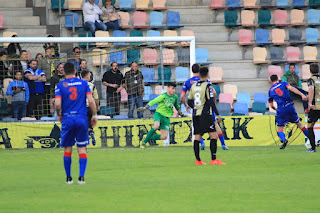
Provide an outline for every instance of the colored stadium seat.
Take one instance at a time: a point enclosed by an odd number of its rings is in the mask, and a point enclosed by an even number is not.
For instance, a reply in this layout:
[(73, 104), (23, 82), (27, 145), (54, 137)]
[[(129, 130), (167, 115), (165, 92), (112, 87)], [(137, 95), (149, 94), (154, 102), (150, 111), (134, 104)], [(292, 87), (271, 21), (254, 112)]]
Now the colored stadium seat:
[(144, 67), (140, 69), (142, 70), (141, 71), (144, 77), (144, 82), (146, 83), (150, 83), (154, 82), (155, 72), (153, 68), (150, 68)]
[(51, 9), (54, 10), (59, 10), (59, 1), (61, 2), (61, 9), (64, 9), (64, 6), (65, 0), (55, 0), (51, 0)]
[(275, 46), (271, 46), (269, 52), (270, 50), (270, 58), (273, 63), (280, 63), (284, 61), (283, 56), (284, 56), (284, 52), (282, 47)]
[(211, 0), (210, 3), (210, 8), (213, 9), (222, 9), (227, 8), (225, 5), (225, 0)]
[(320, 5), (320, 1), (318, 0), (309, 0), (309, 6), (312, 7), (319, 7)]
[(146, 24), (147, 20), (147, 13), (142, 11), (135, 11), (133, 14), (133, 24), (134, 28), (148, 28), (151, 27)]
[(163, 62), (165, 65), (174, 65), (176, 56), (175, 50), (173, 49), (164, 48), (162, 52), (162, 56)]
[(258, 26), (259, 25), (255, 24), (255, 11), (251, 10), (242, 10), (241, 13), (241, 25), (244, 27)]
[(156, 49), (146, 48), (144, 49), (143, 50), (143, 55), (144, 63), (150, 65), (157, 64), (158, 54), (157, 50)]
[(185, 82), (189, 77), (189, 68), (187, 67), (176, 67), (175, 70), (175, 81), (178, 82)]
[(132, 7), (132, 0), (119, 0), (119, 6), (120, 10), (133, 10), (136, 9)]
[(127, 12), (123, 12), (119, 11), (121, 12), (117, 12), (121, 18), (121, 28), (131, 28), (130, 24), (129, 26), (130, 18), (130, 14)]
[(276, 0), (276, 7), (279, 8), (290, 8), (293, 6), (289, 5), (289, 0)]
[(152, 11), (150, 13), (150, 27), (153, 28), (164, 28), (167, 26), (163, 26), (163, 14), (162, 12)]
[(179, 25), (180, 19), (180, 14), (179, 12), (169, 11), (168, 11), (166, 15), (167, 24), (168, 28), (179, 28), (184, 26)]
[(312, 75), (310, 72), (310, 65), (308, 64), (303, 64), (302, 67), (302, 79), (305, 80), (309, 79)]
[[(164, 30), (163, 35), (164, 37), (175, 36), (175, 37), (179, 35), (178, 34), (177, 31), (173, 30)], [(175, 42), (164, 42), (165, 45), (174, 45), (177, 43)]]
[(228, 103), (220, 103), (220, 101), (217, 105), (218, 113), (219, 111), (220, 115), (225, 116), (229, 116), (231, 112), (231, 105)]
[[(105, 62), (106, 64), (107, 55), (107, 51), (104, 49), (94, 49), (92, 50), (93, 56), (92, 58), (93, 62), (92, 62), (94, 66), (100, 66), (101, 64), (102, 63), (102, 66)], [(101, 61), (102, 59), (102, 62)]]
[(277, 75), (280, 80), (282, 76), (282, 71), (281, 66), (271, 65), (269, 65), (268, 68), (268, 76), (270, 80), (270, 76), (273, 75)]
[(71, 10), (82, 10), (82, 0), (68, 0), (68, 5), (69, 3), (68, 9)]
[(140, 49), (130, 49), (128, 50), (127, 51), (127, 64), (131, 64), (133, 62), (137, 62), (139, 65), (140, 61)]
[(269, 42), (269, 33), (268, 29), (256, 29), (255, 36), (256, 34), (256, 41), (257, 45), (268, 45), (273, 44)]
[(144, 89), (144, 94), (143, 101), (145, 102), (149, 102), (149, 97), (152, 93), (152, 89), (151, 86), (145, 86)]
[(135, 0), (137, 10), (138, 9), (147, 9), (149, 5), (149, 0)]
[(236, 100), (237, 96), (238, 90), (237, 86), (233, 84), (224, 84), (223, 87), (223, 93), (233, 94), (232, 95), (233, 99)]
[(269, 62), (267, 60), (266, 62), (267, 52), (265, 47), (254, 47), (253, 50), (253, 60), (254, 64), (267, 63)]
[[(89, 31), (79, 30), (81, 31), (77, 31), (78, 37), (92, 37), (92, 33)], [(80, 44), (79, 42), (79, 46), (85, 48), (83, 47), (92, 46), (92, 43), (85, 43), (81, 42)]]
[[(160, 31), (150, 30), (148, 30), (147, 33), (147, 37), (160, 37), (161, 36)], [(148, 46), (149, 45), (159, 44), (159, 42), (147, 42)]]
[(243, 0), (244, 9), (245, 8), (249, 8), (247, 9), (254, 8), (260, 8), (260, 6), (258, 5), (256, 5), (257, 0)]
[(296, 47), (290, 46), (286, 48), (287, 61), (292, 63), (295, 62), (301, 62), (302, 60), (300, 58), (300, 51), (299, 47)]
[(251, 101), (250, 94), (244, 93), (237, 93), (237, 103), (243, 103), (247, 104), (248, 108), (249, 106)]
[(124, 63), (124, 52), (122, 51), (118, 51), (117, 53), (117, 50), (110, 50), (115, 52), (111, 52), (110, 55), (110, 62), (113, 63), (111, 62), (116, 62), (120, 65), (123, 65), (127, 63)]
[(220, 93), (219, 96), (219, 103), (228, 103), (232, 106), (234, 100), (232, 96), (232, 94), (224, 93)]
[(264, 93), (255, 93), (254, 96), (254, 102), (258, 103), (262, 103), (267, 104), (268, 100), (268, 95)]
[[(107, 31), (103, 31), (99, 30), (95, 32), (95, 37), (109, 37), (109, 32)], [(99, 44), (97, 41), (96, 46), (99, 47), (105, 47), (109, 46), (107, 42), (102, 42), (104, 43), (99, 42)]]
[(0, 30), (8, 29), (5, 27), (3, 27), (4, 22), (4, 18), (3, 14), (0, 14)]
[(65, 15), (65, 26), (67, 29), (71, 29), (73, 28), (78, 29), (76, 28), (81, 28), (81, 26), (78, 26), (79, 17), (78, 13), (72, 12), (66, 12)]
[(210, 82), (219, 81), (223, 80), (222, 79), (223, 74), (223, 70), (222, 67), (210, 66), (209, 69), (209, 78)]
[(234, 113), (236, 113), (240, 115), (240, 114), (247, 115), (249, 110), (248, 105), (245, 103), (240, 103), (238, 102), (234, 104)]
[(318, 40), (319, 37), (319, 33), (318, 28), (306, 28), (306, 34), (305, 32), (306, 38), (306, 42), (309, 44), (319, 44), (320, 42)]
[(153, 0), (153, 8), (156, 9), (164, 9), (165, 8), (166, 0)]
[(307, 12), (308, 23), (309, 25), (313, 25), (315, 26), (320, 25), (319, 18), (320, 20), (320, 10), (313, 9), (309, 9)]
[(233, 27), (240, 26), (237, 23), (238, 18), (238, 14), (237, 11), (230, 10), (226, 10), (224, 13), (225, 17), (225, 21), (224, 25), (227, 27)]
[(124, 115), (115, 115), (113, 118), (113, 119), (120, 120), (128, 119), (128, 116)]
[(291, 16), (290, 14), (291, 22), (290, 21), (291, 25), (305, 25), (304, 18), (304, 11), (302, 10), (295, 9), (291, 10)]
[(240, 5), (240, 0), (226, 0), (227, 4), (227, 7), (230, 9), (238, 9), (243, 7), (241, 6)]
[(219, 99), (219, 95), (221, 92), (220, 86), (216, 84), (213, 84), (213, 88), (215, 89), (216, 93), (216, 97), (215, 97), (218, 101)]
[(292, 44), (301, 44), (305, 42), (302, 39), (302, 30), (298, 28), (290, 28), (289, 31), (289, 42)]
[(288, 24), (287, 22), (288, 18), (288, 14), (286, 10), (275, 10), (274, 13), (274, 24), (277, 26), (287, 26)]
[(207, 63), (208, 57), (208, 49), (202, 48), (196, 48), (196, 63)]
[(166, 93), (167, 87), (168, 86), (164, 86), (164, 88), (162, 88), (162, 85), (158, 85), (156, 86), (155, 87), (155, 94), (160, 95), (164, 93), (165, 91)]
[(304, 61), (307, 62), (316, 62), (317, 60), (317, 54), (318, 56), (317, 47), (315, 46), (304, 46), (303, 49)]
[(107, 115), (113, 117), (115, 113), (114, 112), (114, 108), (111, 106), (100, 106), (100, 114), (103, 115)]
[[(134, 30), (130, 31), (130, 37), (143, 37), (143, 33), (140, 31), (139, 31)], [(141, 45), (141, 42), (131, 42), (131, 45)]]
[(170, 81), (172, 74), (170, 67), (163, 67), (163, 72), (164, 78), (162, 78), (162, 69), (160, 66), (158, 69), (158, 82), (162, 82), (162, 79), (164, 79), (164, 82), (170, 82), (171, 80)]
[(292, 6), (295, 8), (300, 8), (309, 7), (305, 4), (305, 0), (292, 0)]
[(259, 10), (258, 13), (258, 24), (261, 26), (268, 26), (272, 24), (270, 22), (271, 18), (271, 14), (270, 10)]
[(265, 114), (266, 110), (266, 105), (263, 103), (253, 102), (252, 107), (252, 112), (255, 112)]
[(284, 29), (280, 29), (274, 28), (276, 29), (272, 29), (272, 43), (275, 45), (283, 45), (288, 44), (288, 42), (284, 42), (286, 41), (284, 40), (286, 35), (285, 36), (285, 31)]
[(185, 48), (179, 48), (177, 49), (178, 61), (180, 63), (189, 63), (190, 53), (189, 49)]
[[(180, 36), (195, 36), (193, 31), (191, 30), (181, 30), (180, 32)], [(189, 46), (190, 44), (190, 42), (181, 42), (181, 45), (184, 46)]]
[(123, 103), (127, 103), (128, 101), (128, 95), (126, 89), (123, 88), (120, 93), (121, 95), (121, 102)]
[[(298, 75), (299, 75), (299, 66), (297, 65), (295, 65), (295, 74)], [(289, 66), (291, 65), (287, 64), (285, 65), (285, 69), (283, 70), (288, 71), (289, 70)]]
[[(113, 37), (127, 37), (126, 31), (119, 30), (115, 30), (114, 32), (113, 30)], [(127, 44), (124, 42), (116, 42), (112, 44), (116, 46), (122, 46)]]
[(260, 0), (260, 6), (264, 8), (269, 8), (274, 6), (273, 2), (272, 4), (273, 0)]
[(257, 43), (251, 41), (253, 36), (252, 33), (251, 29), (241, 29), (238, 31), (239, 45), (253, 45)]

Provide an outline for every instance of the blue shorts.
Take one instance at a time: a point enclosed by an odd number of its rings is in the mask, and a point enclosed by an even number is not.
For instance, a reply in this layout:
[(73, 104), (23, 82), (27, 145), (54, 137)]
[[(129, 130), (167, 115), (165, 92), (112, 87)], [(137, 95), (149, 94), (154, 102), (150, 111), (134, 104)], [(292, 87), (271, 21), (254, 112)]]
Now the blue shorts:
[(297, 123), (301, 120), (300, 119), (293, 105), (290, 105), (282, 108), (278, 108), (277, 110), (277, 114), (276, 119), (277, 126), (285, 126), (287, 122), (293, 123)]
[(78, 116), (64, 116), (62, 120), (61, 136), (61, 140), (60, 145), (62, 147), (75, 146), (73, 145), (77, 144), (77, 147), (81, 147), (89, 145), (88, 121), (88, 120), (87, 116), (82, 116), (76, 115)]

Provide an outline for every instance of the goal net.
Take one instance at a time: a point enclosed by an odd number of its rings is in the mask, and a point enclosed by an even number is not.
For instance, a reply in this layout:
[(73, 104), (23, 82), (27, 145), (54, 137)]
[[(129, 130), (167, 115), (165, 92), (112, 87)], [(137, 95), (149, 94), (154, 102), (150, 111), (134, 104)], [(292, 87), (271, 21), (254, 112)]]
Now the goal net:
[[(101, 120), (95, 129), (97, 141), (97, 146), (112, 147), (137, 146), (152, 125), (156, 105), (149, 110), (142, 113), (137, 113), (137, 107), (143, 106), (166, 91), (168, 83), (176, 82), (177, 86), (175, 92), (178, 96), (180, 105), (180, 96), (183, 83), (190, 77), (190, 67), (195, 61), (195, 52), (194, 37), (106, 37), (84, 38), (21, 38), (15, 37), (13, 38), (0, 38), (4, 48), (0, 51), (1, 59), (3, 66), (0, 75), (2, 91), (0, 115), (2, 119), (1, 125), (3, 145), (8, 144), (8, 139), (3, 138), (10, 138), (12, 147), (20, 148), (25, 147), (58, 147), (58, 136), (51, 136), (59, 133), (60, 124), (56, 120), (56, 114), (54, 108), (54, 91), (55, 85), (64, 79), (63, 64), (69, 61), (74, 63), (77, 77), (86, 78), (93, 83), (98, 93), (99, 109), (99, 116)], [(178, 118), (176, 110), (170, 124), (170, 136), (167, 143), (176, 144), (191, 144), (191, 123), (190, 118)], [(15, 112), (17, 101), (23, 101), (27, 96), (30, 100), (26, 107), (25, 115), (18, 113), (18, 120)], [(14, 84), (19, 75), (20, 70), (23, 79), (28, 86), (28, 91), (20, 84)], [(18, 46), (22, 47), (18, 52), (8, 52), (8, 46)], [(26, 136), (15, 136), (16, 131), (23, 131)], [(89, 79), (85, 74), (84, 70), (89, 71)], [(33, 78), (32, 76), (42, 75), (46, 77)], [(184, 105), (181, 109), (185, 112)], [(25, 94), (29, 91), (29, 96)], [(27, 124), (27, 128), (22, 127)]]

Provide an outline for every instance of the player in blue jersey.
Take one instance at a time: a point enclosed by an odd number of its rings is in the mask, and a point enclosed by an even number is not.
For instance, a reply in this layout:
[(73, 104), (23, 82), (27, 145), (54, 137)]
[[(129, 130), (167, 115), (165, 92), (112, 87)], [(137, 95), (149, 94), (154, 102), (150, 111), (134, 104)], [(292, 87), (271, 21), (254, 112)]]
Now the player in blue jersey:
[[(269, 91), (269, 101), (270, 107), (277, 111), (276, 121), (278, 129), (278, 133), (280, 140), (281, 138), (282, 146), (279, 148), (284, 150), (288, 142), (283, 131), (284, 126), (289, 122), (294, 123), (302, 130), (306, 137), (308, 137), (308, 131), (300, 121), (300, 119), (294, 107), (294, 104), (289, 92), (288, 89), (294, 93), (301, 96), (302, 100), (307, 100), (307, 97), (298, 90), (290, 85), (289, 83), (285, 82), (279, 82), (278, 75), (271, 75), (270, 78), (272, 85)], [(277, 102), (277, 108), (274, 106), (273, 101)]]
[[(90, 109), (94, 112), (96, 112), (96, 106), (88, 82), (75, 77), (76, 71), (74, 65), (68, 61), (64, 66), (66, 76), (65, 80), (57, 84), (55, 91), (55, 106), (58, 116), (58, 118), (61, 123), (61, 141), (60, 146), (64, 148), (64, 166), (67, 178), (66, 184), (71, 184), (73, 183), (71, 175), (71, 160), (72, 148), (76, 143), (79, 156), (79, 175), (78, 184), (85, 184), (84, 178), (87, 162), (86, 146), (89, 144), (88, 125), (87, 114), (86, 99), (88, 100)], [(97, 124), (97, 114), (95, 113), (92, 117), (91, 122), (93, 127)]]
[[(190, 113), (190, 108), (187, 103), (186, 100), (185, 96), (188, 91), (190, 91), (192, 85), (200, 80), (199, 73), (200, 68), (199, 64), (194, 64), (192, 67), (192, 72), (194, 73), (193, 77), (189, 79), (184, 83), (181, 93), (181, 98), (180, 96), (181, 101), (185, 106), (186, 110)], [(220, 140), (221, 144), (223, 150), (229, 150), (229, 149), (225, 144), (224, 136), (218, 123), (215, 117), (215, 113), (213, 112), (212, 111), (212, 115), (215, 122), (215, 126), (218, 136)], [(201, 150), (204, 150), (205, 148), (205, 144), (202, 138), (201, 138), (200, 144), (201, 142)], [(217, 115), (219, 119), (222, 119), (220, 115)], [(216, 98), (216, 93), (214, 89), (214, 95)]]

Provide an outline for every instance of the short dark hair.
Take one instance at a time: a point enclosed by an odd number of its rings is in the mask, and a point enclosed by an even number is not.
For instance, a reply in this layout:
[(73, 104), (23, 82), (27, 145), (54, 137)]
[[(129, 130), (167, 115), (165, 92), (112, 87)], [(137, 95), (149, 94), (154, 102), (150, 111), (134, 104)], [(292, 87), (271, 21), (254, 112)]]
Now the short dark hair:
[(82, 70), (80, 74), (82, 79), (85, 78), (89, 73), (90, 75), (90, 71), (86, 69), (85, 69), (83, 70)]
[(2, 57), (4, 55), (8, 55), (6, 51), (2, 51), (1, 53), (0, 51), (0, 57)]
[(73, 52), (75, 52), (76, 48), (77, 49), (81, 50), (80, 47), (77, 46), (73, 48)]
[(195, 73), (199, 73), (200, 67), (200, 65), (198, 64), (193, 64), (192, 67), (192, 72)]
[(132, 61), (130, 65), (131, 68), (132, 64), (136, 63), (137, 65), (139, 64), (135, 61)]
[(28, 64), (30, 64), (34, 61), (37, 62), (38, 65), (38, 60), (33, 59), (31, 60), (30, 60)]
[(63, 63), (59, 63), (56, 68), (57, 68), (61, 65), (63, 65)]
[(318, 63), (311, 63), (310, 66), (310, 72), (313, 74), (318, 74), (319, 72), (319, 67)]
[(289, 68), (292, 66), (296, 67), (295, 66), (295, 64), (289, 64)]
[(271, 82), (279, 81), (278, 80), (278, 76), (276, 75), (271, 75), (270, 78)]
[(25, 52), (28, 52), (25, 50), (21, 50), (20, 55)]
[(15, 76), (19, 71), (22, 75), (22, 70), (16, 70), (14, 73)]
[(118, 63), (114, 61), (115, 62), (113, 62), (109, 65), (112, 67), (114, 63), (118, 64)]
[(199, 73), (200, 71), (200, 77), (204, 77), (202, 78), (207, 77), (209, 69), (208, 71), (208, 67), (204, 66), (205, 67), (201, 67)]
[(75, 70), (75, 67), (73, 63), (69, 62), (67, 62), (64, 66), (64, 70), (66, 75), (73, 75)]
[(81, 59), (80, 63), (80, 65), (82, 61), (88, 62), (87, 61), (86, 59)]
[(169, 88), (170, 86), (175, 88), (177, 86), (176, 82), (169, 82), (168, 85)]

